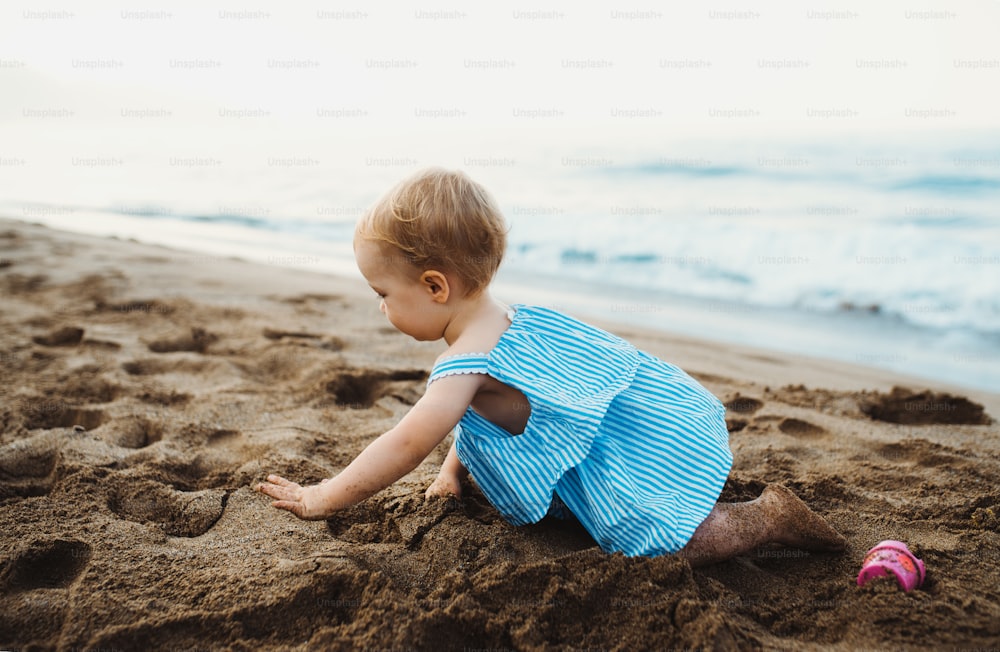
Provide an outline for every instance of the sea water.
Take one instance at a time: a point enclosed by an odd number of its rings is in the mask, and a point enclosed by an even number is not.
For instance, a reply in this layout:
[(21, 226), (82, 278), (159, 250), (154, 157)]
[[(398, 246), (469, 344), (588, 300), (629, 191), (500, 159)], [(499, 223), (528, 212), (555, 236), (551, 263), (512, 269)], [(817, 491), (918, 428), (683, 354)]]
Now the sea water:
[(43, 139), (32, 133), (8, 144), (7, 151), (31, 151), (31, 158), (0, 156), (0, 211), (7, 216), (89, 233), (127, 237), (213, 255), (238, 256), (263, 263), (357, 276), (351, 246), (354, 222), (384, 190), (414, 170), (436, 164), (463, 169), (492, 190), (510, 224), (508, 253), (497, 288), (507, 301), (539, 301), (592, 317), (875, 366), (961, 385), (1000, 391), (1000, 140), (995, 132), (912, 137), (882, 135), (773, 139), (668, 137), (617, 142), (591, 135), (515, 138), (477, 134), (474, 141), (444, 140), (435, 147), (346, 138), (241, 138), (239, 134), (141, 129), (100, 138), (50, 129)]

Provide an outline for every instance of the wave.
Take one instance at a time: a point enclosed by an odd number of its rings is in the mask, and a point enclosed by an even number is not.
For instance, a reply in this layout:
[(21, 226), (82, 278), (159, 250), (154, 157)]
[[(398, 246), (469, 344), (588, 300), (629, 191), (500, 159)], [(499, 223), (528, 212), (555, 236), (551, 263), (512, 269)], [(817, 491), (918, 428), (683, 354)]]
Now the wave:
[[(846, 164), (793, 156), (760, 157), (750, 165), (716, 165), (707, 160), (679, 160), (675, 162), (645, 161), (620, 165), (600, 165), (590, 168), (593, 173), (615, 180), (625, 179), (638, 181), (650, 177), (682, 177), (709, 181), (726, 178), (743, 178), (765, 182), (792, 183), (796, 182), (826, 185), (847, 185), (885, 191), (931, 193), (954, 196), (959, 195), (991, 193), (1000, 191), (1000, 176), (953, 174), (924, 170), (907, 173), (912, 164), (904, 158), (879, 156), (861, 157)], [(1000, 170), (999, 156), (995, 159)]]
[(598, 172), (608, 175), (632, 177), (637, 176), (653, 176), (674, 175), (692, 177), (717, 178), (730, 176), (747, 175), (752, 173), (751, 169), (734, 166), (717, 166), (705, 161), (694, 160), (665, 163), (666, 162), (649, 162), (620, 166), (601, 166), (596, 168)]
[(980, 193), (1000, 190), (1000, 178), (975, 176), (947, 175), (928, 175), (919, 176), (898, 181), (890, 186), (890, 190), (915, 191), (921, 191), (945, 194), (955, 194)]

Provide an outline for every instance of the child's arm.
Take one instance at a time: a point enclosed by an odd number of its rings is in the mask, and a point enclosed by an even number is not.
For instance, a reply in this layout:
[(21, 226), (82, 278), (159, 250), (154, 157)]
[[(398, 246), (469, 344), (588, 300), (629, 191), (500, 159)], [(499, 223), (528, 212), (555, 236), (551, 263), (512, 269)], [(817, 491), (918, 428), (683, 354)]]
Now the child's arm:
[(335, 512), (357, 503), (385, 488), (414, 469), (453, 428), (459, 421), (478, 390), (482, 377), (476, 374), (446, 376), (431, 384), (423, 396), (396, 426), (376, 439), (337, 476), (318, 485), (304, 487), (277, 476), (268, 476), (268, 481), (257, 486), (257, 490), (275, 499), (271, 505), (290, 511), (301, 519), (316, 520), (327, 518)]

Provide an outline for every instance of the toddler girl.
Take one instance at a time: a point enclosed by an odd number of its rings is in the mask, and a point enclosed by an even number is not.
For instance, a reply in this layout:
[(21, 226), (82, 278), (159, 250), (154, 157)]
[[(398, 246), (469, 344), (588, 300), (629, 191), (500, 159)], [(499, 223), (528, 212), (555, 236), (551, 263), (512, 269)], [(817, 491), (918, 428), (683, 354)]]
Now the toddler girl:
[(619, 337), (547, 308), (522, 305), (506, 306), (492, 296), (488, 287), (504, 255), (507, 225), (491, 195), (461, 172), (429, 169), (404, 180), (380, 200), (358, 221), (354, 244), (358, 268), (381, 300), (380, 309), (398, 330), (419, 340), (444, 340), (448, 347), (433, 366), (425, 393), (399, 424), (375, 440), (337, 476), (307, 488), (272, 474), (257, 489), (273, 498), (273, 505), (304, 519), (323, 519), (370, 496), (409, 473), (454, 429), (454, 443), (427, 495), (460, 495), (463, 476), (469, 471), (485, 496), (512, 524), (535, 523), (548, 514), (575, 516), (605, 551), (648, 556), (677, 553), (697, 564), (718, 562), (770, 542), (819, 550), (843, 550), (845, 540), (784, 487), (771, 485), (755, 501), (735, 504), (716, 503), (732, 464), (723, 405), (684, 371), (641, 351)]

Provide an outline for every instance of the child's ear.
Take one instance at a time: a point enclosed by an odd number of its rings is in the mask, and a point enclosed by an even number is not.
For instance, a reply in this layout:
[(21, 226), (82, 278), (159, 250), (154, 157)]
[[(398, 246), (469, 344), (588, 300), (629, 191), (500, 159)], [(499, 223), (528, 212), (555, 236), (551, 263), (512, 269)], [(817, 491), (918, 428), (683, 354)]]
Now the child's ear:
[(420, 281), (423, 286), (428, 292), (435, 303), (446, 303), (450, 295), (450, 285), (446, 276), (441, 272), (434, 270), (427, 270), (421, 274)]

